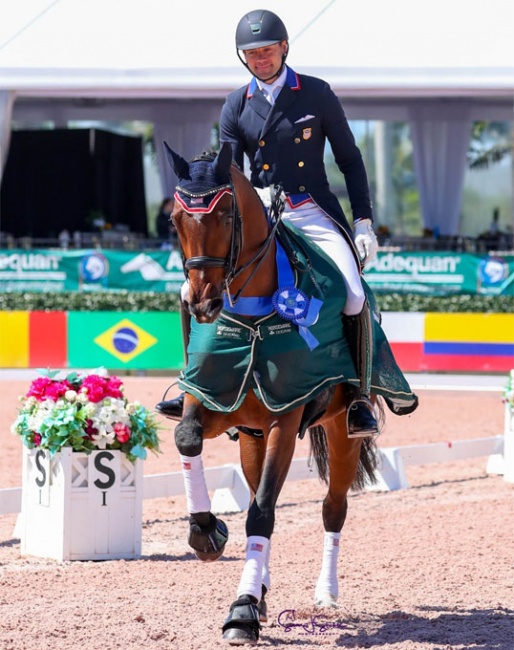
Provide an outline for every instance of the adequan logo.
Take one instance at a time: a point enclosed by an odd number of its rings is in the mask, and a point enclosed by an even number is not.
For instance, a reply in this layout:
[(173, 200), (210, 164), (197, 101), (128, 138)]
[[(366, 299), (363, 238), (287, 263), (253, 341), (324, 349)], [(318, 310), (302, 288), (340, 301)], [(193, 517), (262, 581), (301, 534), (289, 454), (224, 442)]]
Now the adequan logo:
[(119, 322), (95, 338), (94, 342), (122, 362), (128, 362), (141, 354), (156, 344), (159, 340), (128, 319), (124, 319)]

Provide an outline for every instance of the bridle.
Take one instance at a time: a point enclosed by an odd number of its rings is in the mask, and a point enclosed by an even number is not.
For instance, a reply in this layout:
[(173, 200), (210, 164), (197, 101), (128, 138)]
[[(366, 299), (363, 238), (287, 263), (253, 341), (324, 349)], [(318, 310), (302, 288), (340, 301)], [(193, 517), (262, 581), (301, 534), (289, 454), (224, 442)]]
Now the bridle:
[[(272, 201), (272, 212), (274, 216), (273, 223), (269, 224), (268, 234), (257, 252), (243, 266), (238, 266), (243, 243), (242, 228), (242, 216), (232, 178), (230, 175), (229, 182), (197, 193), (178, 185), (175, 190), (189, 198), (199, 198), (214, 197), (220, 193), (227, 192), (232, 196), (232, 226), (230, 247), (228, 257), (218, 257), (206, 255), (193, 256), (186, 259), (181, 246), (185, 276), (187, 280), (190, 269), (222, 268), (226, 270), (224, 280), (227, 296), (232, 307), (236, 302), (242, 292), (258, 270), (270, 249), (278, 227), (282, 210), (280, 193), (276, 193), (277, 198)], [(235, 296), (231, 296), (229, 289), (231, 282), (253, 265), (255, 267)], [(209, 154), (202, 154), (191, 161), (212, 161), (213, 157)]]
[(204, 255), (194, 256), (187, 258), (183, 255), (183, 265), (187, 279), (189, 270), (193, 269), (216, 268), (222, 268), (227, 269), (226, 277), (230, 276), (233, 279), (235, 269), (237, 265), (242, 243), (242, 230), (241, 226), (242, 222), (232, 182), (217, 186), (203, 192), (193, 192), (178, 185), (176, 191), (183, 194), (189, 198), (204, 198), (228, 191), (232, 197), (232, 211), (233, 215), (230, 251), (227, 257), (219, 257)]

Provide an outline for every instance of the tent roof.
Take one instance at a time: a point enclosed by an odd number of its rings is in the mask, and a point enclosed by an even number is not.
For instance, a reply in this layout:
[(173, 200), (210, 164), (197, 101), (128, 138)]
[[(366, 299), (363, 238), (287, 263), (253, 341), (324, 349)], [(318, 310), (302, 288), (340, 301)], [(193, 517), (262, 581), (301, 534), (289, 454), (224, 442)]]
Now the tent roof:
[(257, 3), (246, 0), (194, 0), (186, 3), (175, 0), (22, 0), (8, 0), (9, 10), (4, 9), (0, 25), (0, 89), (15, 90), (18, 96), (221, 97), (247, 81), (249, 75), (236, 57), (234, 38), (236, 23), (247, 10), (268, 7), (280, 15), (288, 28), (291, 47), (288, 62), (298, 71), (326, 78), (337, 92), (356, 97), (413, 96), (463, 96), (514, 97), (514, 51), (510, 32), (514, 23), (514, 3), (510, 0), (490, 0), (479, 13), (464, 1), (433, 0), (429, 3), (415, 3), (410, 0), (363, 0), (354, 3), (332, 0), (300, 6), (296, 0)]

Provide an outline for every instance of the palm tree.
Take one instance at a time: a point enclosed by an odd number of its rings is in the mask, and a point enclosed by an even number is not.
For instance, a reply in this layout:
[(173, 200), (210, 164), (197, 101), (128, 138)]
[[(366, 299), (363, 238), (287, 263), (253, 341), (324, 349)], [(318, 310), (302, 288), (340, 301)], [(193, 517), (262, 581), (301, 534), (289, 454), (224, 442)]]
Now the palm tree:
[(478, 121), (473, 124), (471, 140), (467, 156), (470, 169), (477, 169), (486, 168), (495, 163), (499, 162), (513, 150), (512, 138), (508, 122), (494, 122)]

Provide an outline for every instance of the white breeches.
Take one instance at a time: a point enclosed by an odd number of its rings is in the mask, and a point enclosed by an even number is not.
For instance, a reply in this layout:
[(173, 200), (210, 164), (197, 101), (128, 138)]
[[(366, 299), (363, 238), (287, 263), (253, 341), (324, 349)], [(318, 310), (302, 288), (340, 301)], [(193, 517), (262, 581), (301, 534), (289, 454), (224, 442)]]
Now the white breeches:
[(316, 243), (337, 266), (341, 272), (347, 291), (347, 300), (342, 313), (349, 315), (355, 315), (360, 313), (364, 305), (365, 295), (356, 261), (350, 246), (334, 222), (312, 201), (292, 209), (287, 202), (281, 219), (289, 222), (304, 233), (312, 241)]

